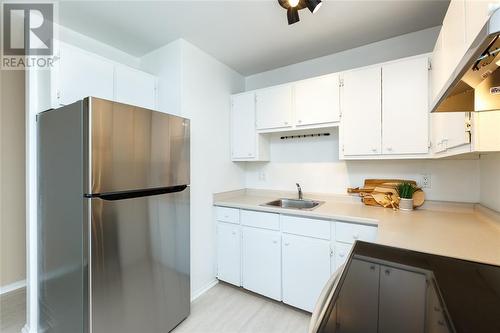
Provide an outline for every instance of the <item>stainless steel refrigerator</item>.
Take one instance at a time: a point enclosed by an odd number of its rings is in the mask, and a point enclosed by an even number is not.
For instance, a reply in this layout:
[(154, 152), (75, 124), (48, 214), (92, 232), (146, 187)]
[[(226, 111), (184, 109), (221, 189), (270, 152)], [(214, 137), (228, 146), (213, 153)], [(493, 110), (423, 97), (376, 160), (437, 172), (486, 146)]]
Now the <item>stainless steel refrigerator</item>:
[(96, 98), (89, 97), (73, 104), (40, 113), (37, 118), (38, 136), (39, 282), (40, 331), (50, 333), (138, 333), (169, 332), (188, 316), (190, 309), (190, 127), (187, 119), (150, 110)]

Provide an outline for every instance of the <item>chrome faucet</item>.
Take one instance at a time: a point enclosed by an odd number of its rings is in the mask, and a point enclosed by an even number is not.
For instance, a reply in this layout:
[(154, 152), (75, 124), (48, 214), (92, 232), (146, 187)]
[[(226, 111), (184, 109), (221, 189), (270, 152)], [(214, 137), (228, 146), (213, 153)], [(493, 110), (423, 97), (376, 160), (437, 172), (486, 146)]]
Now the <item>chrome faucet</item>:
[(299, 183), (296, 183), (297, 188), (298, 192), (298, 198), (299, 200), (303, 200), (303, 195), (301, 187)]

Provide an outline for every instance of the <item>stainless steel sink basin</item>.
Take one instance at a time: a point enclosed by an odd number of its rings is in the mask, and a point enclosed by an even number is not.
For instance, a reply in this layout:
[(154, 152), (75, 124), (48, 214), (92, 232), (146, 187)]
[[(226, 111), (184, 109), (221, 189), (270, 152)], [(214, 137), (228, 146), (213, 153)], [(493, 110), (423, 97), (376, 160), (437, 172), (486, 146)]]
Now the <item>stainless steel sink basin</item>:
[(269, 206), (289, 209), (306, 210), (312, 210), (325, 202), (321, 201), (307, 200), (292, 199), (286, 198), (282, 198), (277, 200), (275, 200), (261, 205), (264, 206)]

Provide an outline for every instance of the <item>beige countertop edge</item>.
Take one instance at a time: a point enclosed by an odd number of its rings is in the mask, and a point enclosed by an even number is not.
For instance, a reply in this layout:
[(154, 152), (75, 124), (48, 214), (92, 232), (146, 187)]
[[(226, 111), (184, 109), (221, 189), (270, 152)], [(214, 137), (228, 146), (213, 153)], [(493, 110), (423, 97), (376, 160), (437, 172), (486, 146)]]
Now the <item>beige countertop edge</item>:
[(264, 190), (245, 189), (214, 194), (214, 205), (243, 209), (330, 220), (334, 220), (378, 226), (378, 243), (417, 251), (486, 263), (500, 266), (500, 213), (487, 208), (478, 204), (427, 201), (423, 208), (410, 212), (395, 211), (378, 207), (365, 206), (355, 197), (344, 195), (336, 195), (306, 194), (305, 197), (325, 201), (325, 203), (312, 211), (301, 211), (271, 207), (261, 206), (261, 204), (280, 197), (289, 197), (294, 192), (283, 192)]

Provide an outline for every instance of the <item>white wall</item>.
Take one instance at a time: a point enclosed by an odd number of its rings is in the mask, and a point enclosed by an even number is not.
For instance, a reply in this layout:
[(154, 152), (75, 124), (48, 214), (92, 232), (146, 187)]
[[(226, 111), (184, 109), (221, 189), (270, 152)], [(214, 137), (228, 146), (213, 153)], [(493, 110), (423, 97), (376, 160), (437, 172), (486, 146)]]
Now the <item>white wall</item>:
[(182, 111), (182, 44), (182, 40), (179, 39), (151, 52), (141, 58), (141, 69), (148, 72), (152, 73), (158, 77), (158, 93), (159, 97), (158, 104), (159, 110), (172, 114), (181, 115)]
[(349, 69), (387, 61), (405, 57), (430, 52), (433, 50), (436, 40), (441, 27), (434, 27), (370, 44), (341, 52), (313, 59), (299, 63), (256, 74), (246, 77), (246, 90), (250, 90), (303, 79)]
[(481, 156), (480, 167), (480, 201), (483, 205), (492, 209), (500, 212), (500, 153), (496, 153), (494, 154), (487, 154)]
[(268, 189), (296, 191), (295, 183), (299, 181), (305, 193), (309, 192), (339, 194), (346, 194), (347, 187), (355, 187), (362, 186), (365, 178), (398, 178), (420, 180), (422, 174), (431, 174), (431, 187), (425, 190), (428, 199), (434, 200), (475, 202), (479, 202), (479, 160), (425, 160), (355, 161), (338, 161), (338, 137), (337, 130), (333, 130), (330, 137), (321, 137), (281, 140), (279, 135), (272, 135), (270, 145), (271, 162), (263, 163), (246, 163), (246, 187)]
[[(215, 224), (213, 220), (212, 195), (217, 192), (244, 188), (244, 170), (242, 165), (235, 164), (230, 161), (229, 130), (230, 94), (244, 90), (244, 77), (186, 41), (179, 40), (149, 54), (142, 59), (142, 67), (152, 72), (160, 77), (160, 92), (173, 88), (176, 92), (160, 102), (160, 109), (168, 111), (180, 109), (180, 115), (191, 119), (191, 288), (192, 296), (196, 296), (208, 286), (215, 281), (216, 265)], [(180, 88), (181, 100), (175, 100)], [(181, 72), (177, 71), (179, 62), (181, 66)]]
[(0, 290), (4, 290), (6, 286), (12, 285), (22, 286), (22, 284), (15, 284), (26, 279), (26, 245), (25, 184), (25, 103), (24, 99), (25, 87), (24, 71), (10, 70), (0, 70)]
[(136, 68), (140, 68), (140, 59), (130, 55), (122, 51), (96, 40), (72, 30), (62, 26), (58, 26), (56, 30), (59, 40), (88, 51), (117, 62)]

